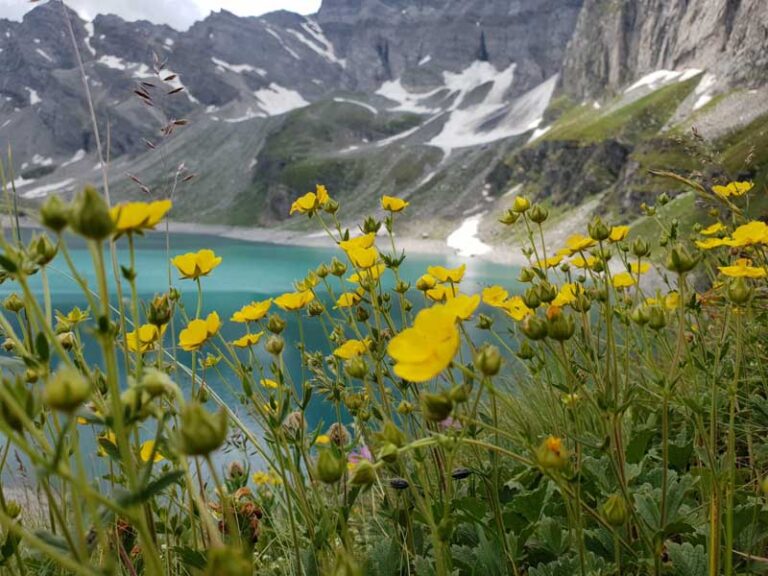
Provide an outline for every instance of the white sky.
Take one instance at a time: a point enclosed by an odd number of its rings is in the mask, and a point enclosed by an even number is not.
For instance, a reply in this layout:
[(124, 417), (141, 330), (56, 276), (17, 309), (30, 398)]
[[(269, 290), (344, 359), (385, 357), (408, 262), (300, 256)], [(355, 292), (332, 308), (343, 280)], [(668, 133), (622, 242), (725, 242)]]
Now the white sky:
[[(154, 22), (168, 24), (178, 29), (186, 29), (194, 22), (203, 18), (211, 11), (222, 9), (244, 16), (257, 15), (276, 10), (283, 9), (304, 14), (315, 13), (318, 9), (322, 0), (66, 0), (68, 5), (79, 12), (83, 17), (89, 19), (99, 13), (114, 13), (128, 20), (146, 19)], [(20, 19), (25, 13), (34, 7), (28, 0), (0, 0), (0, 18)]]

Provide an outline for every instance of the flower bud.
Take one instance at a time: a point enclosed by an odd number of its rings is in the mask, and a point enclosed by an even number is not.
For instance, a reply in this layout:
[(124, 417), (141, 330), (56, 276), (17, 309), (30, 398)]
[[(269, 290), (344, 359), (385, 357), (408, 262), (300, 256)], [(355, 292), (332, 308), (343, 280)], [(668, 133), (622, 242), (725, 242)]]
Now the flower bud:
[(292, 411), (286, 418), (282, 425), (284, 431), (287, 437), (291, 440), (298, 440), (306, 430), (306, 424), (303, 413), (299, 411)]
[(523, 266), (520, 271), (518, 278), (519, 282), (523, 283), (527, 283), (532, 281), (535, 277), (535, 273), (529, 268)]
[(339, 447), (345, 446), (349, 443), (350, 439), (349, 433), (344, 426), (336, 422), (331, 425), (326, 433), (333, 444)]
[(398, 414), (405, 415), (411, 414), (413, 412), (414, 408), (413, 404), (405, 400), (400, 402), (397, 408)]
[(315, 273), (319, 278), (323, 279), (327, 277), (330, 273), (330, 268), (325, 264), (321, 264), (316, 268)]
[(474, 356), (474, 365), (484, 376), (496, 376), (500, 370), (502, 362), (502, 356), (499, 350), (496, 346), (486, 344), (478, 350)]
[(376, 472), (374, 466), (367, 460), (361, 460), (355, 467), (352, 477), (350, 481), (352, 485), (359, 486), (368, 486), (374, 483), (376, 479)]
[(588, 226), (588, 230), (590, 237), (594, 240), (599, 242), (606, 240), (610, 237), (611, 232), (611, 228), (607, 226), (603, 223), (601, 218), (597, 215)]
[(61, 345), (64, 350), (71, 350), (74, 346), (76, 342), (75, 334), (71, 331), (68, 331), (57, 334), (57, 339)]
[(378, 437), (386, 443), (390, 443), (399, 448), (405, 444), (406, 440), (406, 435), (391, 421), (387, 421), (381, 431), (378, 433)]
[(727, 295), (732, 304), (741, 305), (748, 303), (752, 297), (754, 290), (743, 277), (738, 277), (733, 279), (728, 283), (727, 290)]
[(527, 198), (522, 196), (515, 197), (515, 199), (511, 210), (516, 213), (523, 213), (527, 211), (530, 207), (530, 202)]
[(387, 463), (392, 464), (396, 462), (399, 455), (399, 451), (397, 446), (391, 443), (385, 443), (380, 449), (378, 453), (378, 458), (383, 461)]
[(15, 345), (14, 341), (10, 338), (6, 338), (3, 342), (2, 346), (5, 351), (7, 352), (11, 352), (15, 349)]
[(31, 368), (27, 368), (25, 372), (25, 381), (28, 383), (34, 383), (38, 381), (40, 375), (37, 370)]
[(510, 209), (510, 210), (505, 211), (501, 218), (500, 217), (499, 222), (505, 225), (511, 225), (515, 224), (518, 220), (520, 216), (519, 214)]
[(426, 419), (430, 421), (439, 422), (444, 420), (450, 415), (453, 408), (453, 402), (447, 394), (441, 393), (421, 393), (421, 402), (422, 410)]
[(65, 229), (69, 222), (69, 209), (64, 203), (58, 195), (54, 194), (49, 196), (40, 208), (40, 218), (43, 225), (55, 232), (59, 233)]
[(173, 302), (177, 302), (181, 299), (181, 294), (179, 290), (175, 287), (171, 287), (169, 290), (169, 299)]
[(165, 294), (155, 296), (150, 305), (147, 315), (147, 319), (149, 323), (159, 328), (166, 324), (170, 321), (172, 313), (169, 296)]
[(417, 280), (416, 284), (416, 288), (420, 291), (426, 292), (426, 291), (430, 290), (436, 286), (436, 279), (430, 275), (423, 275)]
[(275, 356), (277, 356), (282, 352), (285, 343), (283, 338), (276, 335), (271, 335), (267, 340), (265, 347), (266, 351)]
[(87, 185), (84, 190), (78, 195), (73, 204), (70, 214), (70, 224), (77, 233), (87, 238), (99, 241), (108, 238), (114, 231), (115, 225), (103, 196), (94, 188)]
[(344, 369), (347, 375), (353, 378), (363, 380), (368, 373), (368, 367), (363, 357), (357, 356), (345, 362)]
[(547, 220), (549, 213), (548, 209), (536, 203), (530, 210), (529, 217), (531, 221), (537, 224), (540, 224)]
[(477, 323), (476, 325), (478, 329), (483, 330), (490, 330), (494, 323), (494, 319), (484, 314), (479, 314), (478, 317)]
[(146, 368), (142, 377), (140, 387), (148, 393), (152, 397), (160, 396), (172, 390), (174, 385), (174, 384), (168, 374), (163, 371), (152, 368)]
[(51, 262), (55, 257), (58, 250), (57, 246), (54, 245), (46, 234), (40, 234), (33, 237), (28, 246), (28, 251), (34, 262), (40, 266), (44, 266)]
[(16, 293), (12, 293), (4, 299), (2, 304), (5, 309), (13, 313), (17, 313), (25, 308), (25, 303)]
[(44, 388), (43, 395), (44, 402), (53, 409), (69, 413), (73, 412), (89, 399), (91, 392), (91, 384), (78, 370), (68, 367), (64, 367), (48, 378)]
[(238, 461), (234, 461), (229, 464), (226, 473), (226, 478), (231, 481), (235, 481), (236, 482), (243, 479), (246, 474), (245, 470), (242, 464)]
[(559, 470), (565, 467), (568, 462), (568, 452), (562, 444), (562, 440), (558, 437), (550, 436), (542, 442), (535, 452), (536, 460), (540, 467), (546, 470)]
[(541, 303), (541, 299), (539, 293), (538, 287), (529, 287), (523, 294), (522, 299), (526, 306), (531, 309), (534, 310), (539, 307)]
[(537, 316), (529, 315), (524, 320), (521, 325), (521, 328), (524, 334), (530, 339), (536, 341), (546, 338), (548, 326), (546, 321)]
[(517, 353), (518, 358), (525, 360), (529, 360), (534, 358), (535, 354), (533, 349), (527, 341), (523, 341), (520, 345), (520, 347)]
[(641, 305), (633, 309), (630, 315), (630, 318), (632, 321), (640, 326), (644, 326), (649, 322), (650, 318), (649, 309), (645, 306)]
[(274, 334), (278, 334), (282, 333), (286, 326), (286, 321), (279, 315), (275, 313), (270, 315), (267, 323), (267, 327), (268, 331)]
[(632, 247), (632, 252), (636, 257), (641, 258), (648, 256), (651, 253), (650, 244), (642, 238), (638, 238), (633, 241)]
[(331, 272), (334, 276), (341, 277), (346, 273), (347, 269), (347, 265), (342, 262), (335, 257), (334, 257), (331, 263)]
[(589, 311), (591, 307), (591, 301), (582, 288), (578, 292), (575, 301), (570, 304), (572, 309), (577, 312), (583, 313)]
[(564, 314), (558, 307), (551, 307), (550, 310), (555, 309), (553, 313), (548, 315), (548, 320), (547, 333), (549, 337), (557, 341), (562, 342), (571, 338), (575, 331), (575, 323), (572, 316)]
[(543, 281), (538, 285), (537, 289), (537, 293), (541, 302), (548, 303), (552, 302), (557, 296), (557, 288), (552, 284), (547, 281)]
[(334, 484), (342, 478), (346, 469), (346, 464), (343, 458), (339, 457), (332, 449), (322, 449), (319, 453), (316, 466), (316, 471), (318, 479), (322, 482), (328, 484)]
[(395, 292), (399, 294), (406, 294), (410, 288), (410, 283), (406, 282), (402, 280), (398, 280), (394, 288)]
[(663, 329), (667, 323), (666, 314), (664, 310), (661, 306), (656, 305), (651, 307), (648, 312), (648, 324), (652, 329), (657, 331)]
[(13, 500), (8, 500), (6, 503), (5, 510), (6, 514), (12, 519), (16, 519), (21, 515), (22, 509), (20, 505), (17, 501)]
[(699, 260), (698, 256), (695, 257), (690, 254), (686, 247), (678, 243), (668, 252), (665, 264), (667, 268), (671, 271), (681, 274), (688, 272), (695, 267)]
[(370, 315), (366, 308), (362, 306), (358, 306), (355, 311), (355, 317), (358, 322), (363, 323), (369, 319)]
[(619, 527), (625, 524), (629, 515), (626, 501), (621, 495), (615, 494), (610, 496), (604, 503), (602, 507), (602, 511), (606, 521), (613, 527)]
[(339, 202), (333, 199), (329, 199), (325, 204), (323, 208), (325, 212), (331, 214), (335, 214), (339, 210), (340, 206)]
[(669, 195), (666, 193), (662, 193), (657, 197), (657, 202), (659, 206), (664, 206), (668, 204), (670, 200)]
[(456, 404), (464, 403), (469, 400), (470, 388), (467, 384), (458, 384), (450, 390), (449, 395), (450, 399)]
[(325, 311), (325, 306), (318, 300), (312, 300), (307, 307), (307, 311), (311, 317), (316, 317), (322, 315)]
[(193, 456), (205, 456), (217, 449), (225, 441), (227, 434), (227, 414), (222, 408), (215, 414), (208, 413), (202, 405), (196, 402), (192, 402), (185, 407), (181, 414), (181, 448), (185, 454)]

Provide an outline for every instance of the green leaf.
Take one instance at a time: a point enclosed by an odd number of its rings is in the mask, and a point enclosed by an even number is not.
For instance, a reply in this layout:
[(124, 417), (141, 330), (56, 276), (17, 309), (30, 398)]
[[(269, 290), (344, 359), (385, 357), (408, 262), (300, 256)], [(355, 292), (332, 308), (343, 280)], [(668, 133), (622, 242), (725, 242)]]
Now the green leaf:
[(50, 350), (47, 338), (43, 332), (39, 332), (35, 340), (35, 347), (39, 358), (43, 363), (47, 363), (50, 358)]
[(0, 267), (1, 267), (11, 274), (15, 273), (19, 270), (15, 262), (4, 255), (0, 255)]
[(142, 504), (148, 501), (155, 496), (159, 494), (172, 485), (180, 482), (184, 475), (183, 471), (177, 470), (172, 471), (149, 483), (141, 489), (134, 493), (126, 495), (118, 499), (121, 505), (126, 506), (132, 506)]
[(707, 576), (707, 555), (703, 546), (699, 545), (694, 547), (691, 543), (678, 544), (670, 541), (667, 545), (667, 550), (673, 570), (674, 576)]

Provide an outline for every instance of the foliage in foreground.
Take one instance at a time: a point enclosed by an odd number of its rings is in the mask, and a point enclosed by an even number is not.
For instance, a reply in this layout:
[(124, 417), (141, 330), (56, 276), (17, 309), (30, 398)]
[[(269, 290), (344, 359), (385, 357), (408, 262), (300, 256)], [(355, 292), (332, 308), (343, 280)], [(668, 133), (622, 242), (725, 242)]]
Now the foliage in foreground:
[[(761, 485), (766, 466), (765, 299), (767, 225), (742, 216), (752, 186), (741, 182), (709, 189), (686, 181), (711, 208), (714, 221), (689, 232), (667, 222), (658, 249), (646, 238), (627, 239), (629, 228), (592, 221), (586, 234), (569, 238), (565, 247), (545, 246), (541, 229), (547, 210), (518, 197), (501, 222), (526, 229), (529, 265), (519, 272), (525, 291), (512, 296), (504, 286), (487, 286), (476, 296), (462, 292), (465, 268), (432, 267), (411, 285), (399, 272), (405, 256), (395, 247), (395, 219), (408, 203), (384, 196), (385, 221), (368, 218), (355, 238), (338, 223), (339, 206), (322, 186), (297, 200), (291, 210), (316, 219), (339, 247), (340, 253), (275, 300), (247, 303), (229, 320), (243, 326), (243, 336), (232, 343), (220, 336), (223, 318), (204, 307), (204, 282), (222, 261), (209, 249), (172, 258), (183, 288), (197, 289), (197, 309), (187, 311), (176, 287), (146, 303), (138, 298), (135, 244), (170, 211), (171, 202), (131, 203), (110, 210), (96, 190), (87, 189), (69, 206), (52, 196), (41, 209), (41, 222), (48, 230), (23, 247), (14, 232), (3, 234), (2, 278), (19, 289), (4, 301), (0, 320), (7, 354), (24, 362), (18, 376), (4, 368), (0, 397), (3, 468), (12, 449), (32, 465), (42, 515), (21, 507), (9, 485), (0, 490), (0, 574), (365, 574), (686, 575), (764, 573), (768, 518)], [(64, 259), (89, 308), (53, 313), (45, 270), (54, 258)], [(64, 234), (68, 228), (88, 241), (98, 282), (93, 288), (72, 264)], [(241, 421), (206, 384), (214, 370), (234, 386), (257, 426)], [(283, 338), (286, 322), (321, 324), (328, 346), (320, 351)], [(109, 470), (94, 478), (84, 466), (83, 441), (94, 436)], [(328, 429), (310, 429), (305, 415), (312, 403), (326, 403), (337, 417)], [(120, 236), (127, 236), (127, 251), (118, 253), (111, 272), (102, 248)], [(300, 352), (301, 367), (290, 371), (284, 357), (293, 348)], [(84, 346), (98, 346), (102, 357), (96, 365), (85, 358)], [(43, 293), (39, 299), (29, 285), (34, 274), (42, 277)], [(192, 353), (189, 368), (177, 360), (177, 349)], [(108, 276), (118, 281), (118, 298), (110, 299)]]

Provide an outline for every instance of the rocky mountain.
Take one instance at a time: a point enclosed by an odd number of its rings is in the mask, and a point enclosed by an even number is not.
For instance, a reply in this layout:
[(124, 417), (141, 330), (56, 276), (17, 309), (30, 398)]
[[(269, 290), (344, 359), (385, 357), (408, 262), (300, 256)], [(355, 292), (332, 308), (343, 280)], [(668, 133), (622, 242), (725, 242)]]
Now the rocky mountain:
[[(394, 193), (411, 199), (410, 232), (445, 238), (460, 225), (494, 218), (512, 192), (523, 190), (554, 205), (573, 206), (591, 202), (595, 209), (623, 214), (627, 206), (650, 197), (656, 190), (645, 169), (653, 166), (688, 172), (703, 169), (714, 179), (729, 172), (764, 178), (768, 159), (743, 144), (768, 141), (768, 58), (764, 50), (768, 36), (768, 11), (761, 0), (328, 0), (311, 18), (281, 11), (256, 18), (242, 18), (221, 10), (184, 31), (107, 15), (86, 23), (57, 0), (51, 0), (30, 11), (21, 22), (0, 21), (0, 147), (12, 146), (14, 182), (19, 195), (30, 203), (52, 193), (70, 194), (85, 182), (101, 179), (77, 56), (81, 56), (103, 138), (109, 143), (111, 183), (116, 198), (175, 195), (174, 219), (239, 225), (302, 226), (285, 218), (292, 199), (321, 180), (343, 201), (350, 217), (370, 211), (380, 193)], [(693, 125), (722, 152), (716, 162), (696, 149), (688, 134)]]

